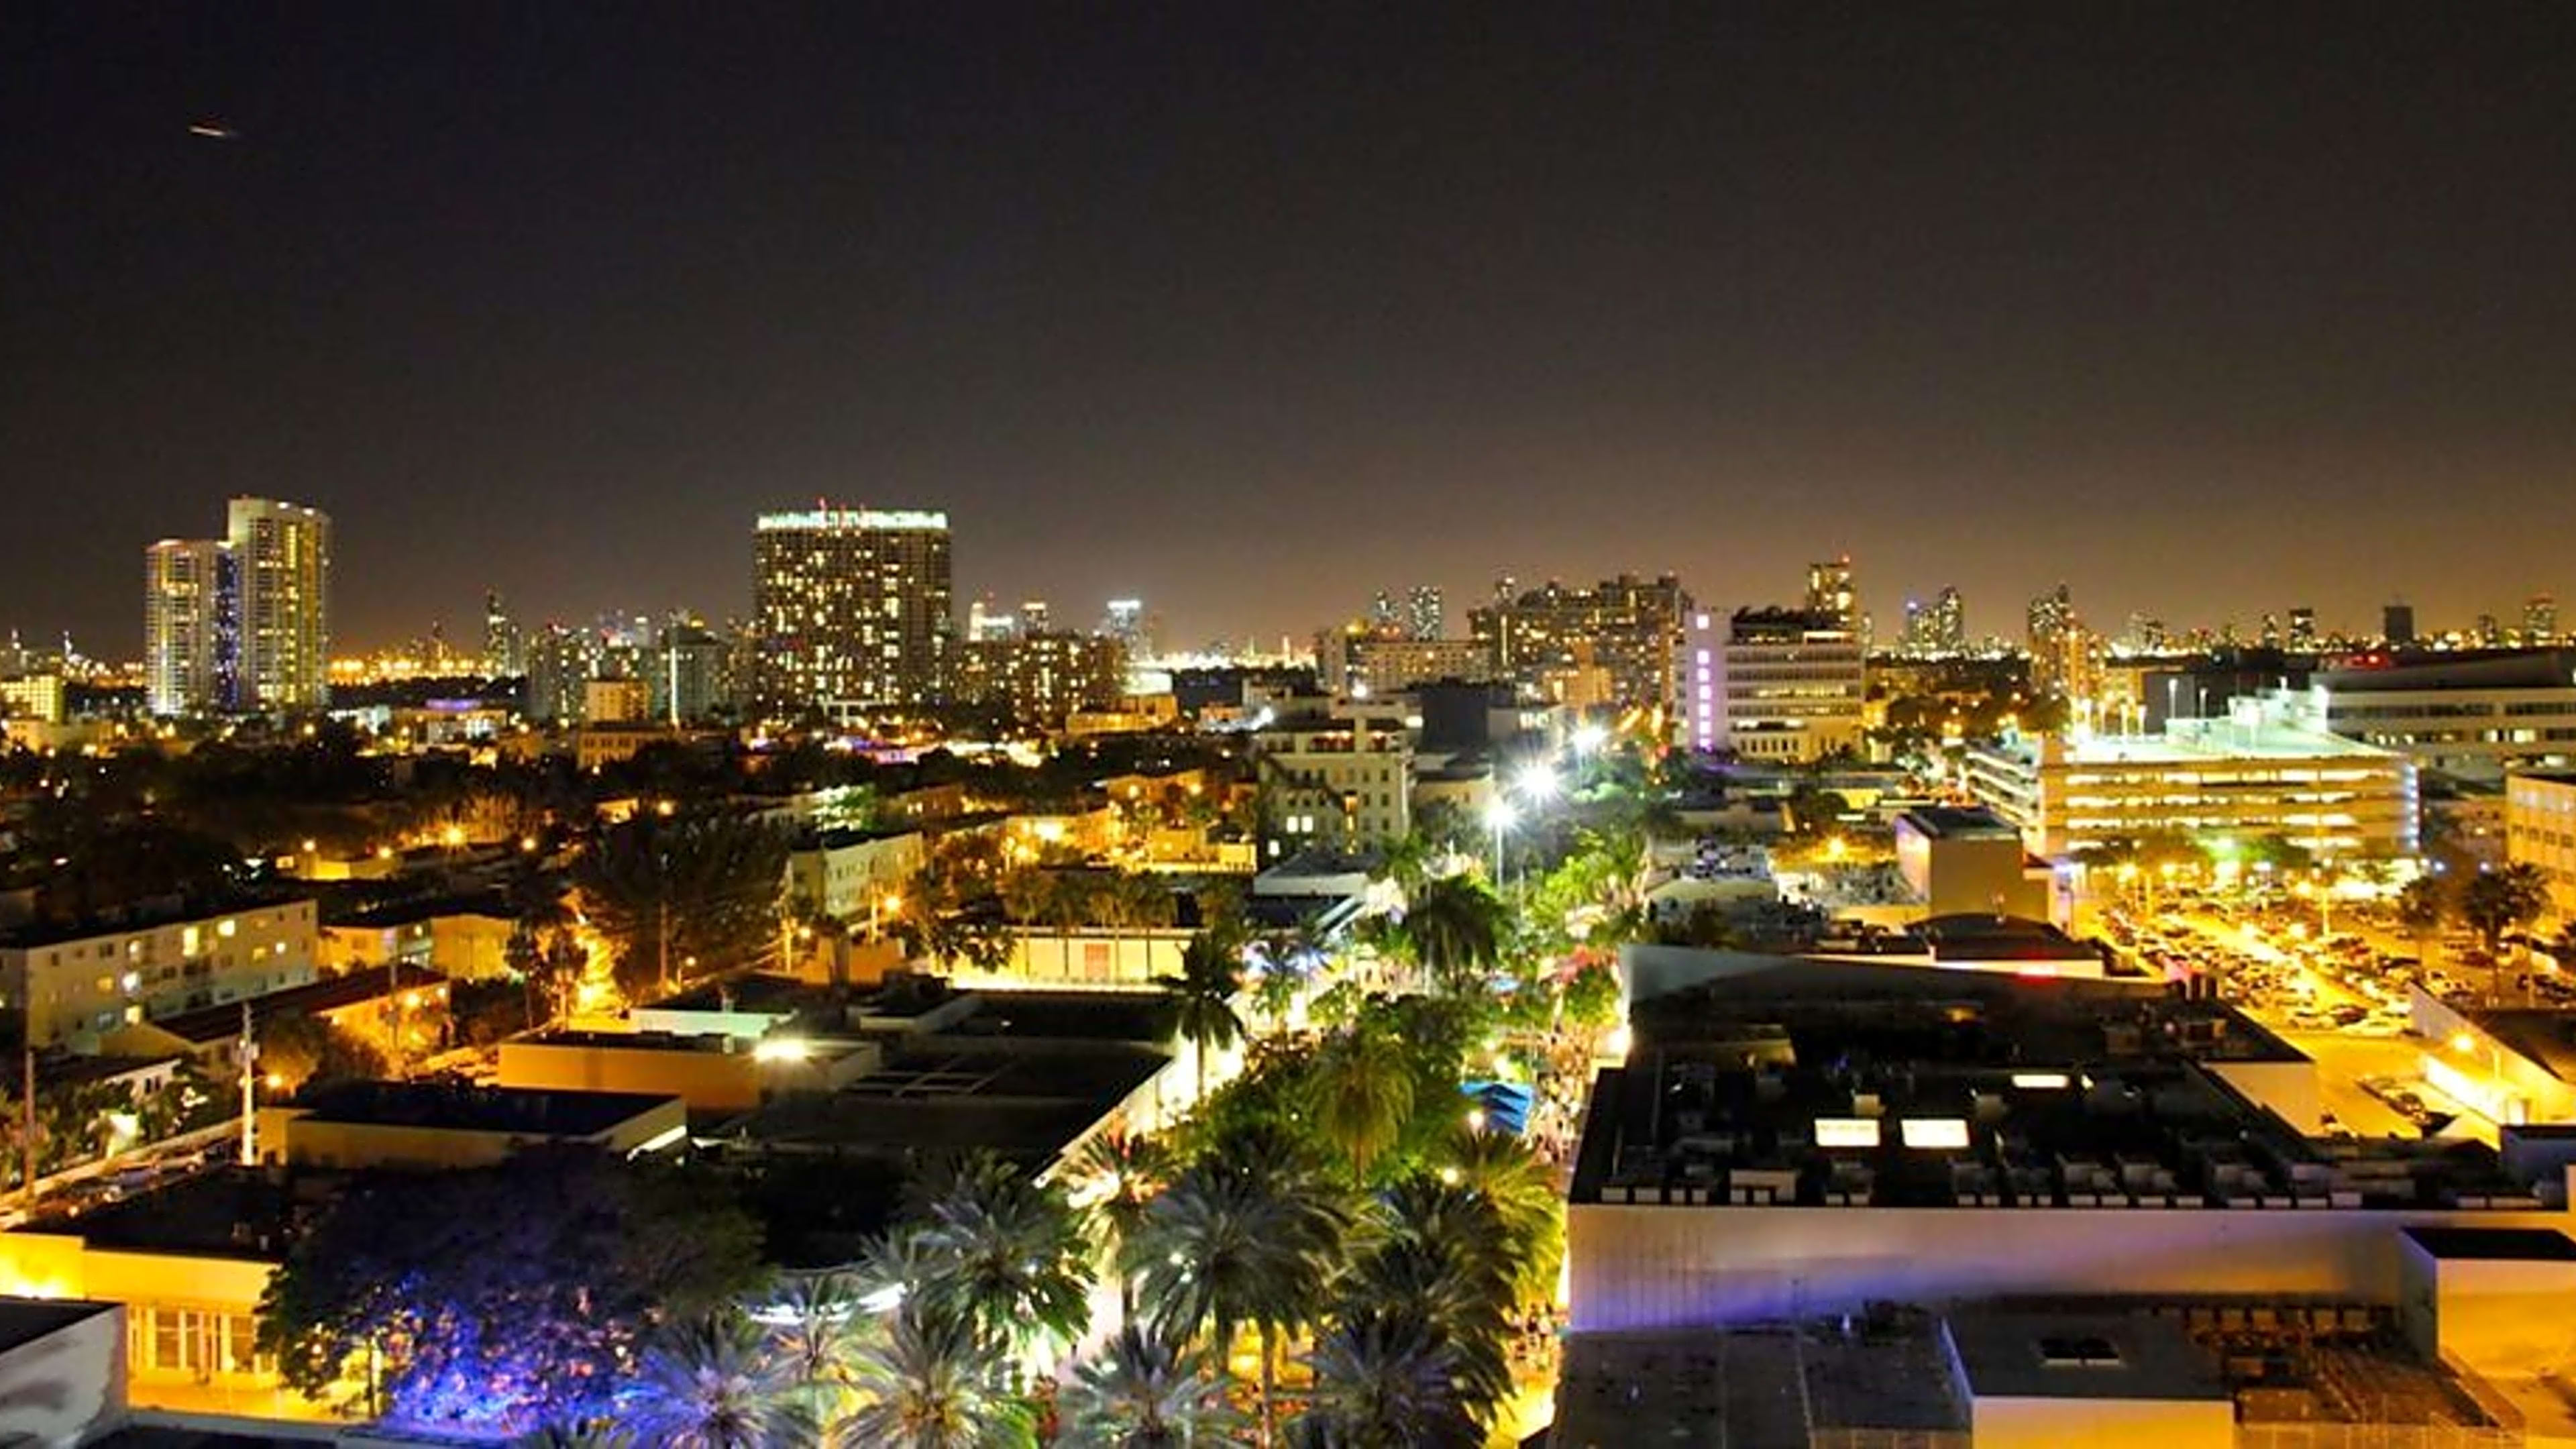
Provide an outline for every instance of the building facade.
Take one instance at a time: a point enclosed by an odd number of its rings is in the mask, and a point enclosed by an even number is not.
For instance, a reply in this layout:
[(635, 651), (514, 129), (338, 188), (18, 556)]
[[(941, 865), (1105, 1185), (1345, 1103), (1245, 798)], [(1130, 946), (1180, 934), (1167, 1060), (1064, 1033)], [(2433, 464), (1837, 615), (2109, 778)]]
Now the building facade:
[(2252, 841), (2276, 835), (2319, 855), (2343, 858), (2412, 856), (2420, 843), (2416, 766), (2403, 755), (2305, 727), (2271, 701), (2241, 697), (2224, 717), (2166, 721), (2162, 735), (2018, 736), (1969, 748), (1966, 764), (1970, 792), (2020, 829), (2033, 852), (2052, 856), (2152, 834), (2175, 833), (2205, 841)]
[(1059, 727), (1075, 712), (1113, 709), (1124, 696), (1128, 657), (1126, 641), (1107, 635), (1043, 632), (957, 644), (951, 691), (958, 701), (1006, 710), (1014, 719), (1051, 728)]
[(1833, 615), (1783, 609), (1741, 609), (1721, 620), (1704, 611), (1693, 613), (1681, 713), (1683, 739), (1693, 749), (1730, 751), (1745, 759), (1773, 763), (1808, 763), (1841, 752), (1858, 752), (1863, 740), (1866, 669), (1863, 642)]
[(1400, 720), (1313, 716), (1284, 719), (1255, 736), (1254, 755), (1261, 799), (1261, 861), (1268, 865), (1308, 848), (1350, 850), (1400, 839), (1411, 829), (1412, 742)]
[(935, 511), (820, 508), (806, 512), (763, 514), (755, 524), (755, 626), (761, 642), (760, 704), (776, 714), (832, 705), (912, 707), (935, 702), (942, 694), (952, 642), (952, 583), (950, 537), (946, 515)]
[(1471, 636), (1485, 648), (1500, 676), (1536, 690), (1545, 677), (1597, 671), (1603, 698), (1567, 701), (1671, 708), (1685, 625), (1691, 613), (1691, 600), (1674, 576), (1667, 574), (1650, 581), (1626, 574), (1586, 588), (1570, 589), (1555, 581), (1517, 595), (1506, 592), (1488, 606), (1471, 611)]
[(312, 980), (319, 952), (317, 912), (312, 900), (292, 900), (147, 925), (20, 929), (0, 938), (0, 1009), (23, 1012), (28, 1040), (36, 1044), (85, 1043), (120, 1026), (248, 998)]
[(2310, 723), (2343, 736), (2404, 753), (2426, 768), (2470, 779), (2496, 780), (2510, 769), (2576, 767), (2576, 649), (2540, 649), (2461, 659), (2423, 659), (2324, 671), (2312, 677), (2310, 689), (2286, 696)]
[(169, 540), (148, 546), (145, 561), (145, 658), (147, 707), (154, 716), (167, 718), (232, 708), (236, 695), (238, 587), (231, 550), (223, 540)]
[(2576, 916), (2576, 772), (2518, 772), (2507, 779), (2504, 796), (2506, 856), (2509, 863), (2530, 865), (2541, 871), (2548, 883), (2555, 910), (2562, 915)]
[(228, 505), (228, 542), (237, 576), (238, 621), (237, 632), (239, 706), (248, 710), (290, 713), (318, 710), (328, 704), (331, 526), (330, 516), (314, 508), (268, 499), (236, 496)]

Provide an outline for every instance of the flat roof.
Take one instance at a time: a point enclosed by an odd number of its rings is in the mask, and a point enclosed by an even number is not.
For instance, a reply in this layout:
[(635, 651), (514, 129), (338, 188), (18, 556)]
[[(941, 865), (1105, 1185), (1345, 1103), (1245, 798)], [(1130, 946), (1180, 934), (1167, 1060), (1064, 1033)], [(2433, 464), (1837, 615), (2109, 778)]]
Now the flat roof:
[(347, 1081), (323, 1088), (297, 1103), (306, 1121), (555, 1137), (592, 1137), (681, 1099), (673, 1095), (543, 1088), (464, 1085), (433, 1082)]
[(2135, 1314), (2043, 1312), (1967, 1311), (1949, 1318), (1950, 1333), (1972, 1397), (2229, 1403), (2233, 1398), (2212, 1355), (2190, 1339), (2178, 1321)]
[(2576, 1082), (2576, 1011), (2545, 1008), (2503, 1008), (2473, 1012), (2470, 1019), (2507, 1048), (2563, 1081)]
[(2541, 1228), (2494, 1228), (2423, 1225), (2406, 1227), (2405, 1235), (2433, 1256), (2442, 1259), (2529, 1262), (2576, 1262), (2576, 1242), (2560, 1231)]
[(1916, 806), (1903, 810), (1897, 818), (1897, 824), (1906, 825), (1933, 839), (2008, 839), (2018, 843), (2021, 838), (2021, 831), (1990, 807)]
[(49, 1215), (24, 1225), (21, 1231), (77, 1236), (93, 1248), (272, 1263), (284, 1260), (295, 1204), (288, 1189), (253, 1169), (227, 1167), (175, 1180), (123, 1200), (78, 1213)]
[(7, 1352), (48, 1336), (68, 1326), (117, 1309), (116, 1303), (79, 1300), (45, 1300), (0, 1296), (0, 1353)]
[[(316, 1013), (346, 1008), (387, 996), (397, 986), (406, 991), (446, 986), (449, 979), (424, 967), (371, 966), (256, 997), (248, 1001), (255, 1022), (279, 1013)], [(243, 1002), (235, 1002), (149, 1019), (149, 1025), (201, 1046), (229, 1039), (239, 1035)]]
[(2530, 1207), (2537, 1199), (2492, 1149), (2476, 1143), (2312, 1140), (2241, 1094), (2222, 1074), (2226, 1062), (2304, 1063), (2305, 1057), (2223, 1004), (2174, 996), (2068, 990), (2076, 984), (1978, 973), (1819, 967), (1745, 973), (1632, 1004), (1633, 1044), (1625, 1064), (1600, 1073), (1590, 1096), (1569, 1199), (1575, 1202), (1694, 1205), (1704, 1210), (1758, 1211), (1770, 1205), (2048, 1209), (2149, 1203), (2183, 1209), (2291, 1205), (2325, 1199), (2373, 1209)]

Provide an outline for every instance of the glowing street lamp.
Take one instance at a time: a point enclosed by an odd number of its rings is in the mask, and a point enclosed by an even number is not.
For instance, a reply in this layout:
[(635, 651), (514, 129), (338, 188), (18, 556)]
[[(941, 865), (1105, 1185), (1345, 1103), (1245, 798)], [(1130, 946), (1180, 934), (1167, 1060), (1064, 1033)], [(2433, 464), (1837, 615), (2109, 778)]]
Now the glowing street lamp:
[(1571, 741), (1578, 758), (1597, 752), (1607, 743), (1610, 736), (1608, 728), (1596, 722), (1587, 722), (1577, 727), (1572, 734)]
[(1514, 787), (1524, 799), (1535, 805), (1554, 799), (1561, 791), (1561, 782), (1555, 772), (1545, 764), (1534, 764), (1522, 770), (1515, 780)]
[(1498, 796), (1486, 807), (1485, 816), (1492, 835), (1492, 856), (1494, 880), (1498, 889), (1502, 883), (1504, 863), (1502, 854), (1504, 833), (1516, 823), (1518, 813), (1508, 800)]

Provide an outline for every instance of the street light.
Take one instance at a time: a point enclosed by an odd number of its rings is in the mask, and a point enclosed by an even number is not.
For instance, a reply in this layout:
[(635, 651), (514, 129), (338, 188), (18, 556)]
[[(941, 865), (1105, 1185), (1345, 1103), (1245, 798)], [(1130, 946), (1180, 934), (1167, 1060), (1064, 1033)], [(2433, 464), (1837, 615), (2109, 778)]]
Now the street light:
[(1535, 763), (1524, 768), (1515, 779), (1514, 787), (1523, 798), (1534, 805), (1544, 803), (1556, 797), (1561, 789), (1561, 782), (1555, 772), (1547, 765)]
[(1600, 750), (1609, 740), (1609, 729), (1596, 722), (1588, 722), (1577, 727), (1572, 735), (1572, 743), (1578, 758)]
[(1498, 890), (1502, 886), (1504, 866), (1502, 851), (1504, 832), (1516, 824), (1517, 812), (1508, 800), (1498, 796), (1488, 804), (1485, 813), (1492, 837), (1493, 879)]

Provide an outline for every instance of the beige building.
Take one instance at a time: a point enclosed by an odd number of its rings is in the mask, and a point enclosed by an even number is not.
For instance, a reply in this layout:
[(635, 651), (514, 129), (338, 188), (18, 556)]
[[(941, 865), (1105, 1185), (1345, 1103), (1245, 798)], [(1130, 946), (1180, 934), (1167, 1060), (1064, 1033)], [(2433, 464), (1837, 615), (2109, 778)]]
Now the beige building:
[(65, 717), (64, 679), (58, 674), (47, 673), (0, 680), (0, 717), (27, 719), (54, 725), (63, 724)]
[(653, 719), (651, 691), (646, 681), (632, 678), (598, 678), (583, 683), (583, 720), (586, 725), (643, 724)]
[(0, 1007), (25, 1013), (29, 1040), (39, 1045), (94, 1045), (99, 1035), (125, 1025), (259, 996), (313, 979), (319, 952), (315, 902), (291, 900), (149, 925), (52, 928), (33, 923), (0, 936)]
[(2576, 915), (2576, 772), (2526, 772), (2510, 775), (2505, 786), (2504, 821), (2506, 857), (2510, 863), (2533, 865), (2547, 878), (2554, 906), (2560, 915)]
[(2470, 778), (2495, 779), (2512, 768), (2576, 768), (2576, 649), (2541, 649), (2454, 660), (2438, 658), (2318, 673), (2307, 690), (2289, 692), (2312, 726), (2404, 753), (2424, 767)]
[(2292, 723), (2277, 701), (2239, 698), (2225, 717), (2169, 720), (2157, 735), (2022, 736), (1970, 747), (1966, 762), (1968, 786), (1979, 800), (2019, 827), (2033, 852), (2050, 856), (2155, 833), (2174, 832), (2196, 839), (2252, 841), (2275, 835), (2322, 856), (2396, 858), (2416, 853), (2420, 815), (2414, 762), (2399, 754)]
[(1277, 721), (1256, 736), (1254, 754), (1261, 791), (1262, 862), (1269, 865), (1311, 846), (1344, 850), (1401, 839), (1410, 830), (1413, 748), (1408, 730), (1396, 719), (1305, 716)]
[(328, 658), (331, 644), (330, 609), (331, 519), (318, 509), (269, 499), (234, 497), (228, 504), (228, 543), (236, 575), (238, 687), (239, 705), (249, 710), (287, 713), (321, 709), (328, 701)]
[(823, 507), (811, 511), (760, 515), (755, 526), (755, 608), (760, 702), (770, 713), (790, 715), (812, 707), (905, 707), (933, 701), (942, 686), (952, 650), (951, 536), (944, 512)]
[(845, 922), (864, 922), (883, 914), (886, 900), (897, 897), (926, 859), (925, 837), (918, 830), (881, 834), (858, 831), (821, 831), (799, 842), (789, 853), (786, 875), (788, 898), (805, 903), (820, 914)]

